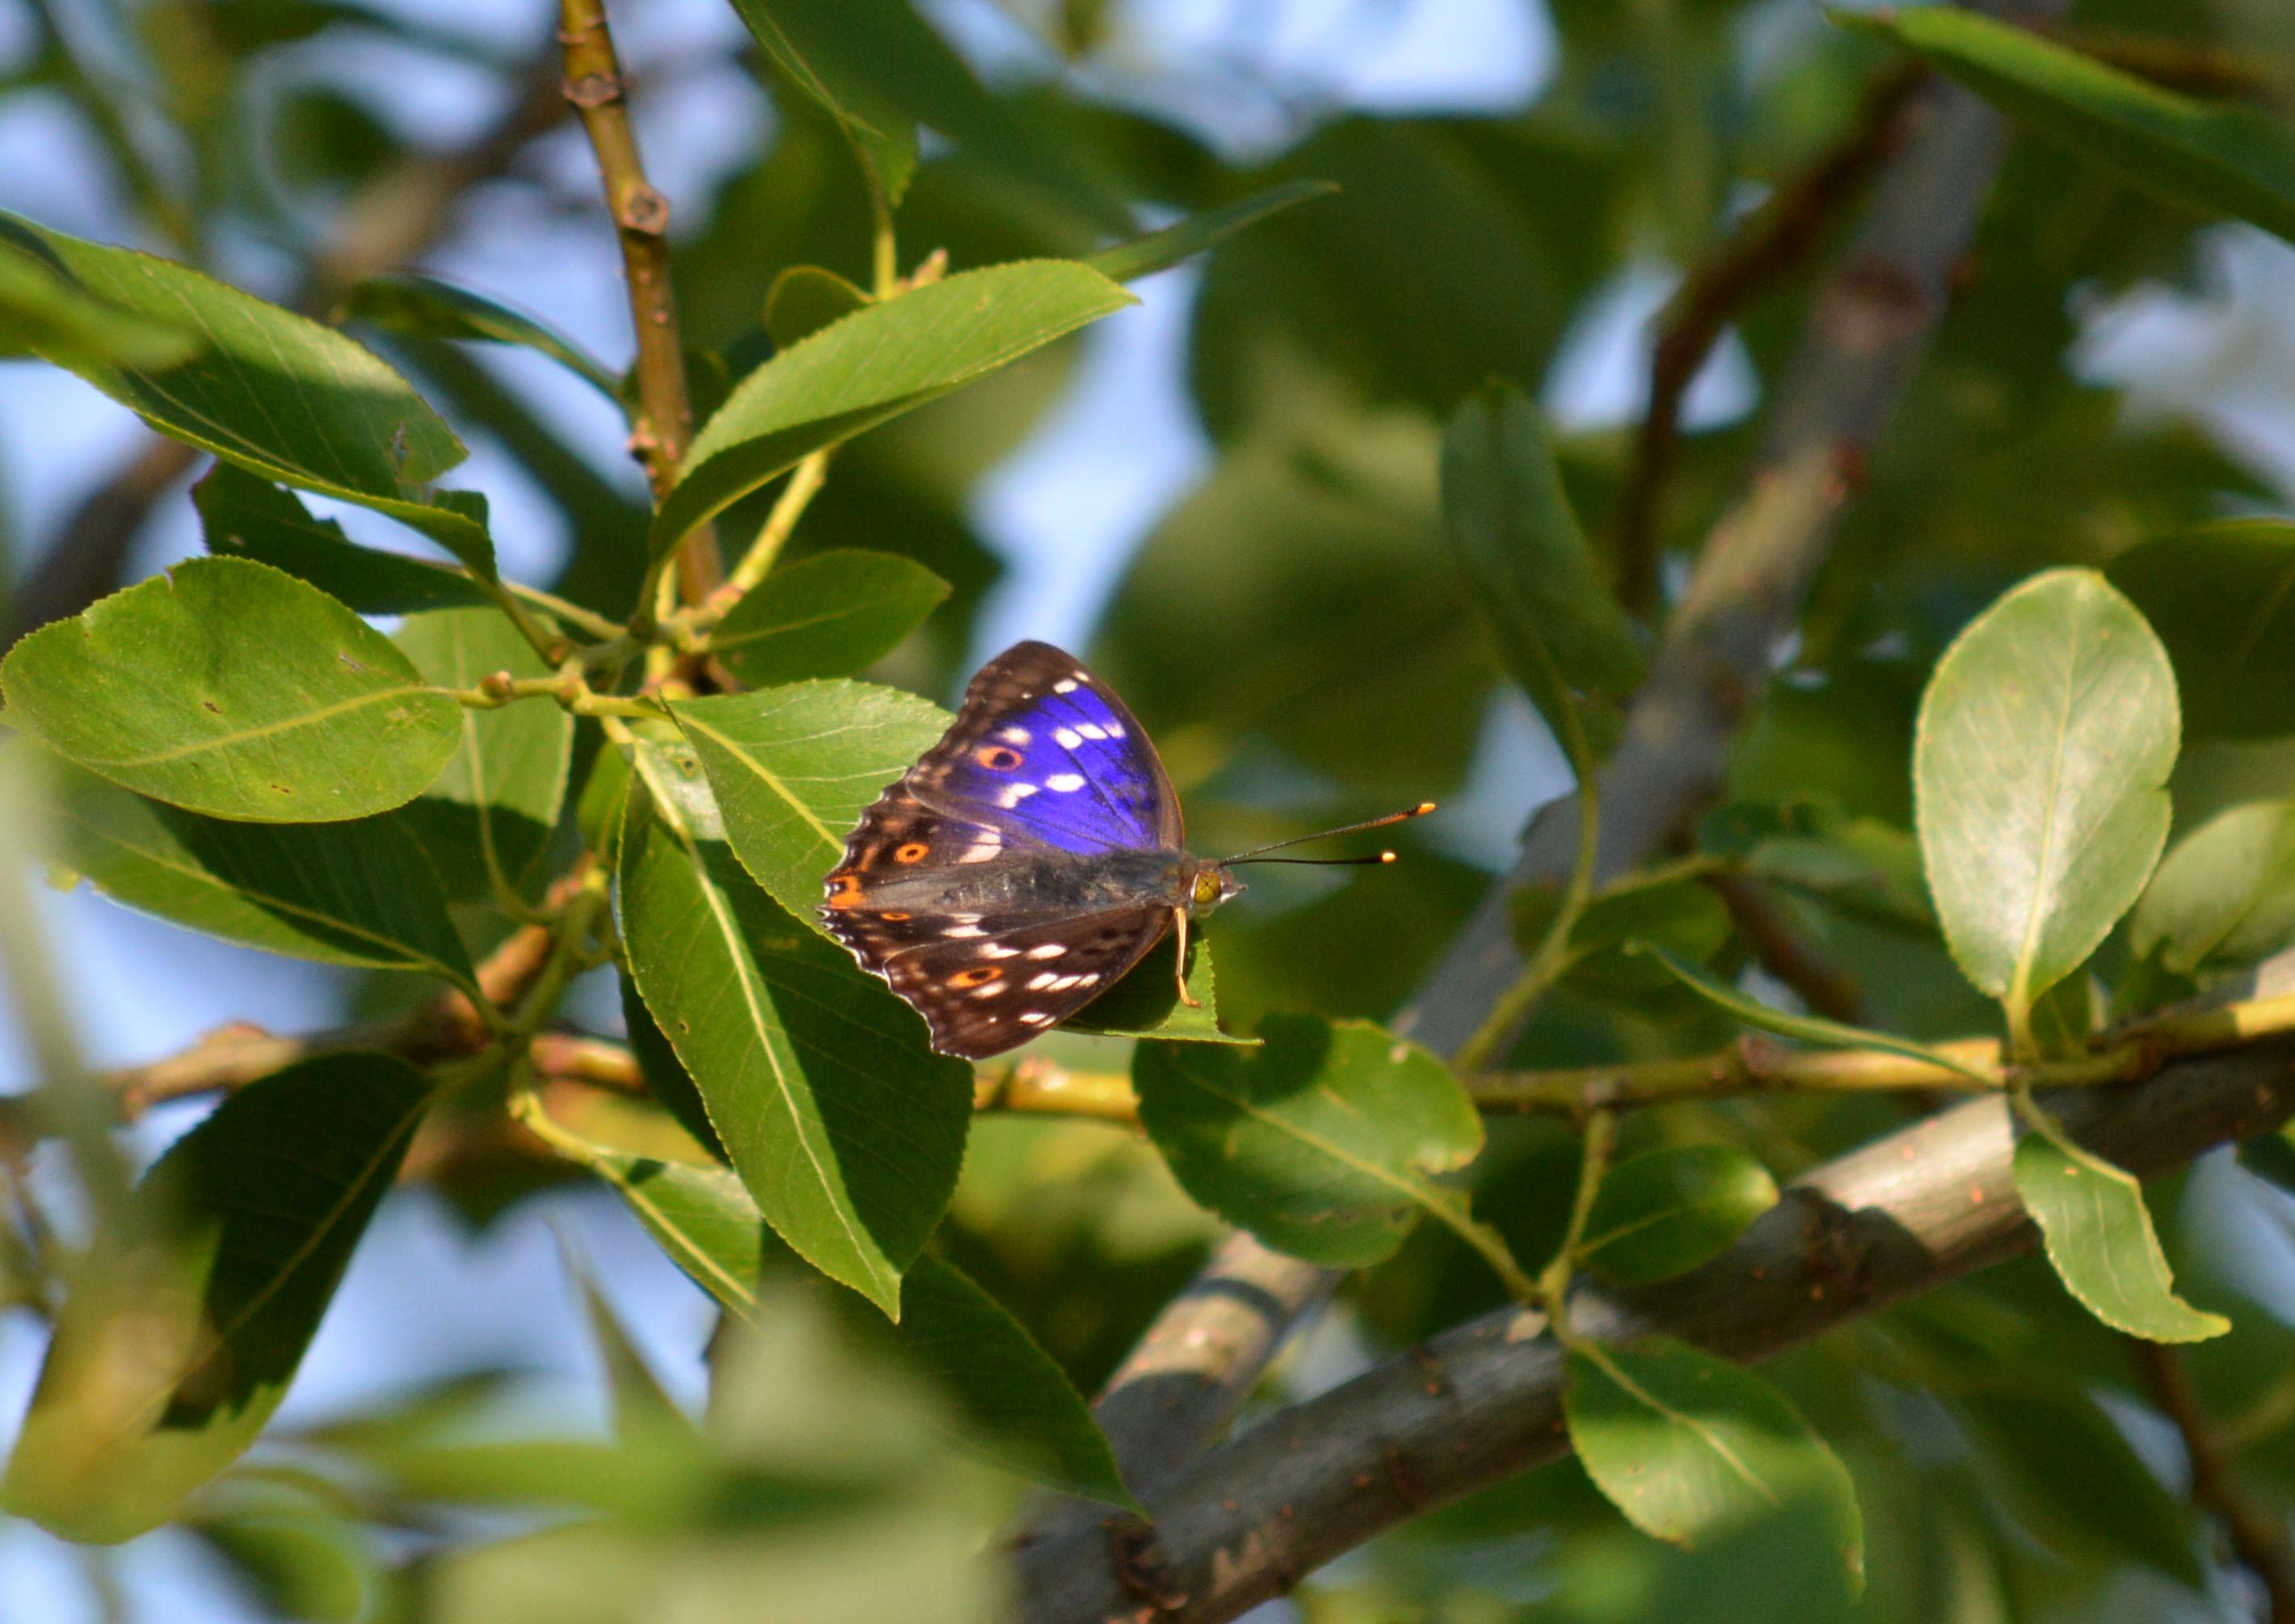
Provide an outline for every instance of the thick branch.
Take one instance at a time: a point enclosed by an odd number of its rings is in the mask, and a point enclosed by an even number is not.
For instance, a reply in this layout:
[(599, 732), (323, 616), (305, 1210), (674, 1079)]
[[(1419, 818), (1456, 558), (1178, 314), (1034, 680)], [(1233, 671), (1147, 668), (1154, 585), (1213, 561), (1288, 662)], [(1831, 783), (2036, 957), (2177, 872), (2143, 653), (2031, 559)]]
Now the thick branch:
[[(1386, 1529), (1564, 1454), (1567, 1446), (1560, 1408), (1563, 1365), (1540, 1317), (1512, 1307), (1445, 1332), (1327, 1394), (1287, 1409), (1145, 1494), (1154, 1529), (1128, 1539), (1119, 1562), (1093, 1530), (1028, 1549), (1020, 1556), (1025, 1619), (1034, 1624), (1153, 1617), (1160, 1624), (1220, 1624), (1288, 1589), (1303, 1575)], [(1612, 1341), (1661, 1330), (1743, 1362), (1767, 1359), (1911, 1296), (2029, 1249), (2038, 1237), (2013, 1193), (2012, 1122), (2005, 1100), (1992, 1096), (1950, 1109), (1828, 1163), (1795, 1185), (1722, 1256), (1691, 1275), (1629, 1295), (1579, 1291), (1571, 1320), (1584, 1334)], [(2048, 1106), (2087, 1145), (2142, 1175), (2177, 1167), (2211, 1147), (2270, 1129), (2295, 1113), (2295, 1044), (2178, 1061), (2137, 1088), (2063, 1091)]]
[[(637, 412), (630, 446), (644, 465), (657, 501), (668, 490), (694, 430), (681, 331), (677, 319), (667, 243), (670, 204), (646, 179), (625, 100), (625, 84), (601, 0), (559, 0), (566, 98), (577, 111), (598, 163), (609, 213), (617, 225), (634, 331)], [(681, 596), (689, 605), (703, 603), (723, 578), (714, 533), (703, 528), (688, 536), (677, 554)]]

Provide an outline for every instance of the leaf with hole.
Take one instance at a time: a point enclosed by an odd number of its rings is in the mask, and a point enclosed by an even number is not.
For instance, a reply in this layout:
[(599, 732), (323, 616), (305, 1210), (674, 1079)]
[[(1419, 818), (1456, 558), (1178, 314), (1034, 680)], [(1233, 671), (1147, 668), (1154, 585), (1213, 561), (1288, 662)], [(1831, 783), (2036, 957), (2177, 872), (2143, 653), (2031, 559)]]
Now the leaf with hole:
[(950, 596), (951, 585), (927, 568), (897, 554), (840, 548), (782, 566), (744, 595), (710, 633), (709, 646), (720, 662), (753, 689), (815, 678), (853, 675), (894, 649)]
[(425, 790), (455, 751), (461, 737), (461, 706), (428, 682), (388, 640), (317, 590), (267, 567), (237, 559), (195, 559), (21, 639), (0, 665), (10, 719), (69, 758), (137, 792), (212, 816), (257, 821), (314, 822), (357, 818), (400, 805)]
[(2180, 693), (2185, 732), (2190, 739), (2272, 738), (2295, 732), (2295, 664), (2283, 657), (2295, 640), (2295, 524), (2283, 519), (2240, 519), (2209, 524), (2140, 544), (2112, 559), (2107, 576), (2143, 613), (2169, 653)]
[(2005, 595), (1962, 632), (1938, 663), (1920, 705), (1914, 758), (1916, 820), (1923, 861), (1948, 948), (1971, 983), (2007, 1008), (2012, 1032), (2021, 1032), (2039, 996), (2083, 963), (2144, 888), (2164, 845), (2171, 815), (2166, 781), (2177, 756), (2179, 722), (2175, 680), (2166, 652), (2138, 611), (2099, 575), (2080, 568), (2040, 574)]
[(432, 974), (469, 990), (476, 984), (468, 952), (450, 919), (437, 875), (422, 847), (395, 814), (321, 825), (273, 825), (218, 820), (146, 800), (85, 771), (62, 766), (55, 817), (59, 859), (114, 901), (198, 931), (268, 951), (324, 962)]
[(1426, 1050), (1368, 1023), (1278, 1014), (1262, 1022), (1258, 1049), (1143, 1042), (1132, 1063), (1141, 1122), (1189, 1196), (1274, 1248), (1330, 1267), (1362, 1267), (1392, 1255), (1424, 1212), (1440, 1208), (1457, 1212), (1464, 1198), (1434, 1181), (1468, 1163), (1483, 1145), (1482, 1125), (1472, 1102), (1445, 1065)]
[(747, 375), (698, 433), (654, 520), (650, 543), (657, 555), (669, 551), (686, 533), (810, 454), (919, 407), (1133, 301), (1119, 286), (1086, 265), (1055, 259), (1004, 264), (959, 274), (861, 310), (779, 354)]
[(162, 431), (269, 479), (373, 508), (428, 535), (482, 576), (494, 577), (495, 564), (481, 499), (468, 491), (432, 495), (429, 484), (465, 458), (465, 450), (448, 427), (394, 369), (339, 332), (167, 259), (79, 240), (0, 212), (0, 243), (31, 256), (81, 290), (151, 321), (190, 328), (201, 341), (195, 354), (171, 364), (135, 366), (61, 353), (51, 357)]
[(2171, 203), (2230, 216), (2295, 242), (2295, 131), (2284, 120), (2236, 103), (2203, 101), (2160, 86), (2020, 27), (1949, 6), (1923, 6), (1870, 14), (1833, 13), (1843, 26), (1890, 37), (1992, 102), (2031, 132), (2109, 167)]
[[(565, 798), (574, 742), (574, 717), (551, 699), (528, 698), (494, 709), (461, 708), (460, 746), (429, 788), (396, 814), (412, 827), (437, 863), (451, 896), (458, 902), (493, 902), (508, 892), (531, 902), (541, 887), (540, 867)], [(470, 690), (496, 673), (526, 679), (546, 677), (551, 672), (506, 616), (491, 607), (410, 615), (394, 640), (426, 679), (442, 687)]]
[(135, 1234), (123, 1252), (93, 1253), (75, 1277), (0, 1490), (7, 1508), (71, 1539), (110, 1543), (132, 1538), (170, 1519), (183, 1498), (239, 1457), (276, 1409), (371, 1216), (392, 1181), (429, 1096), (429, 1081), (399, 1059), (348, 1052), (308, 1060), (237, 1091), (155, 1163), (135, 1193)]
[(1586, 1265), (1621, 1284), (1640, 1284), (1668, 1278), (1697, 1267), (1725, 1250), (1748, 1225), (1778, 1202), (1776, 1180), (1761, 1163), (1731, 1146), (1702, 1144), (1663, 1147), (1629, 1158), (1610, 1168), (1600, 1184), (1578, 1253)]
[(2169, 1268), (2136, 1177), (2079, 1146), (2060, 1131), (2023, 1130), (2014, 1149), (2013, 1173), (2019, 1197), (2042, 1232), (2047, 1258), (2069, 1292), (2103, 1322), (2131, 1335), (2162, 1343), (2208, 1340), (2231, 1329), (2230, 1322), (2219, 1315), (2195, 1310), (2175, 1293)]
[(670, 763), (666, 748), (641, 741), (637, 761), (644, 793), (633, 787), (620, 851), (621, 925), (632, 975), (700, 1094), (717, 1137), (773, 1228), (810, 1263), (897, 1316), (901, 1277), (914, 1261), (952, 1193), (973, 1107), (970, 1067), (928, 1051), (920, 1018), (836, 946), (778, 908), (735, 861), (698, 769)]
[(1850, 1575), (1862, 1581), (1864, 1535), (1855, 1489), (1840, 1459), (1776, 1390), (1748, 1370), (1668, 1338), (1652, 1337), (1628, 1348), (1581, 1343), (1570, 1351), (1564, 1406), (1571, 1442), (1591, 1479), (1636, 1526), (1658, 1538), (1693, 1548), (1797, 1502), (1814, 1499), (1831, 1510), (1836, 1553)]
[(194, 486), (192, 494), (208, 551), (217, 557), (248, 559), (285, 571), (363, 615), (398, 615), (435, 608), (492, 607), (485, 588), (460, 568), (350, 542), (335, 519), (317, 520), (292, 494), (228, 463), (218, 462)]

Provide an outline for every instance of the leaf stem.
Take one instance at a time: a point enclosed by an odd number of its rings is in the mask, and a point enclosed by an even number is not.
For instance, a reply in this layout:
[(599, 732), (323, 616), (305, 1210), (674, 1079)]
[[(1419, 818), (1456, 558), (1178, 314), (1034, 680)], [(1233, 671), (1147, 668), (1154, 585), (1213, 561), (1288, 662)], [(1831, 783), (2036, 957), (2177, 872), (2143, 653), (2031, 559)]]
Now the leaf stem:
[(1558, 671), (1552, 672), (1554, 691), (1565, 697), (1558, 707), (1563, 746), (1577, 779), (1579, 827), (1575, 858), (1556, 914), (1519, 978), (1494, 1001), (1485, 1018), (1452, 1057), (1454, 1065), (1462, 1073), (1481, 1069), (1516, 1033), (1536, 1005), (1568, 969), (1570, 937), (1592, 894), (1599, 847), (1601, 816), (1598, 767), (1576, 705), (1569, 700)]
[(1577, 1339), (1567, 1320), (1567, 1296), (1577, 1258), (1593, 1206), (1614, 1153), (1618, 1121), (1613, 1110), (1601, 1109), (1589, 1114), (1584, 1129), (1579, 1179), (1564, 1236), (1536, 1282), (1536, 1302), (1545, 1309), (1553, 1334), (1564, 1347), (1574, 1346)]
[(810, 454), (795, 465), (755, 538), (728, 578), (705, 603), (667, 618), (664, 625), (682, 646), (697, 652), (705, 650), (700, 639), (729, 613), (737, 603), (767, 576), (807, 507), (824, 484), (830, 454), (826, 449)]
[[(608, 207), (617, 230), (634, 331), (637, 406), (630, 444), (646, 469), (657, 502), (671, 489), (694, 428), (667, 245), (669, 201), (649, 183), (638, 152), (625, 99), (625, 84), (601, 0), (560, 0), (560, 38), (564, 58), (564, 94), (581, 119), (600, 169)], [(674, 553), (680, 592), (688, 603), (703, 602), (723, 577), (714, 530), (700, 526), (684, 538)]]
[(599, 639), (610, 640), (625, 635), (625, 627), (606, 616), (547, 591), (506, 579), (502, 583), (508, 592), (530, 603), (558, 620)]

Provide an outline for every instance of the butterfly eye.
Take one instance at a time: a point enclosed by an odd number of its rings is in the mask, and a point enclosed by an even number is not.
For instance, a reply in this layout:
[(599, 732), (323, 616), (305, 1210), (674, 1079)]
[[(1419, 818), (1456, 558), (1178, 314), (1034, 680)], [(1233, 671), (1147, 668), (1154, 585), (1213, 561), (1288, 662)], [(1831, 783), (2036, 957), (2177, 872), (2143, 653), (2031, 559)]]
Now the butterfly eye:
[(1193, 892), (1196, 902), (1199, 903), (1208, 903), (1216, 900), (1220, 894), (1221, 884), (1218, 876), (1210, 869), (1197, 874), (1193, 883)]
[(992, 771), (1009, 771), (1023, 764), (1024, 757), (1020, 752), (1003, 746), (988, 746), (976, 752), (975, 758), (981, 765)]
[(929, 845), (923, 842), (909, 842), (899, 846), (894, 853), (894, 861), (905, 864), (912, 864), (921, 861), (928, 854)]

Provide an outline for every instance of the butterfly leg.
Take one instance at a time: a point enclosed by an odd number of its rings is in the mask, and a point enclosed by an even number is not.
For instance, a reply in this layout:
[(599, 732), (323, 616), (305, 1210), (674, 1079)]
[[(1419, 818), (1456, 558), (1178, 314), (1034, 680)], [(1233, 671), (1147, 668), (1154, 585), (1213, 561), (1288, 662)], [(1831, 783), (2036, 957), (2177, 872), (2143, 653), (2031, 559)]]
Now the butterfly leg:
[(1193, 998), (1188, 990), (1186, 980), (1189, 914), (1186, 907), (1173, 909), (1175, 921), (1177, 951), (1175, 967), (1179, 1001), (1188, 1008), (1203, 1008), (1201, 1001)]

